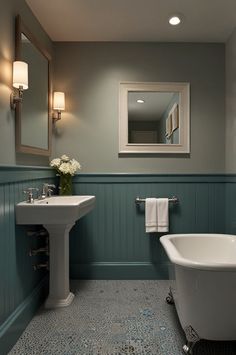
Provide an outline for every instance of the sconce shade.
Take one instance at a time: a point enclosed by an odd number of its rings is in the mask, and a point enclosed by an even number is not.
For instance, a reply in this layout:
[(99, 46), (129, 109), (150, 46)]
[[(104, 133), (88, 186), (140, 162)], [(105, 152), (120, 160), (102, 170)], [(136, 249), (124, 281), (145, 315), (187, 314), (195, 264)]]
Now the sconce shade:
[(28, 64), (24, 62), (20, 61), (14, 61), (13, 64), (13, 87), (18, 88), (16, 89), (21, 89), (25, 90), (28, 89)]
[(56, 110), (60, 111), (65, 110), (65, 96), (64, 92), (54, 92), (53, 105), (53, 109)]

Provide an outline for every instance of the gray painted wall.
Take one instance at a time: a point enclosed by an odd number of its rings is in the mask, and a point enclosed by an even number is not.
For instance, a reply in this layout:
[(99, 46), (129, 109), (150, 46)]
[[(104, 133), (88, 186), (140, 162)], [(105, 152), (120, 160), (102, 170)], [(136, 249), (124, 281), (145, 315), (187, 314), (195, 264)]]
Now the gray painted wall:
[(15, 123), (14, 112), (10, 108), (9, 102), (12, 89), (12, 63), (15, 57), (15, 18), (17, 14), (21, 15), (24, 22), (27, 26), (37, 38), (45, 47), (49, 53), (53, 54), (53, 45), (49, 38), (39, 24), (26, 4), (24, 0), (9, 0), (0, 2), (0, 164), (14, 165), (16, 163), (28, 165), (48, 165), (48, 159), (43, 157), (19, 154), (15, 154)]
[(226, 136), (225, 141), (225, 167), (226, 173), (236, 173), (236, 28), (226, 44), (226, 103), (225, 132)]
[[(139, 172), (170, 173), (187, 172), (212, 173), (224, 171), (224, 94), (224, 44), (180, 44), (140, 43), (56, 43), (56, 66), (55, 70), (56, 78), (55, 89), (66, 91), (67, 106), (62, 121), (57, 123), (53, 143), (53, 156), (57, 156), (65, 152), (79, 159), (83, 166), (83, 172)], [(123, 80), (138, 81), (189, 81), (191, 85), (191, 156), (138, 156), (132, 157), (118, 156), (118, 83)], [(0, 4), (0, 31), (1, 35), (0, 48), (0, 164), (48, 165), (48, 159), (43, 157), (20, 154), (15, 154), (15, 122), (14, 115), (9, 106), (9, 98), (12, 87), (12, 62), (14, 58), (15, 37), (14, 32), (14, 17), (19, 13), (24, 21), (49, 52), (53, 54), (53, 44), (40, 26), (23, 0), (10, 0)], [(232, 164), (231, 153), (232, 139), (227, 139), (226, 156), (228, 164)], [(229, 113), (227, 117), (228, 137), (232, 131)], [(231, 43), (235, 42), (232, 35)], [(229, 50), (229, 56), (234, 60)], [(228, 171), (234, 171), (228, 167)]]
[[(211, 173), (224, 172), (224, 165), (225, 157), (224, 153), (225, 75), (225, 49), (223, 44), (139, 43), (101, 43), (55, 43), (55, 89), (65, 91), (66, 95), (66, 112), (63, 113), (61, 122), (57, 123), (54, 139), (53, 157), (65, 153), (79, 159), (82, 165), (82, 172), (118, 172), (165, 173)], [(118, 157), (118, 90), (120, 81), (177, 81), (190, 82), (191, 86), (191, 152), (190, 156), (177, 155)]]

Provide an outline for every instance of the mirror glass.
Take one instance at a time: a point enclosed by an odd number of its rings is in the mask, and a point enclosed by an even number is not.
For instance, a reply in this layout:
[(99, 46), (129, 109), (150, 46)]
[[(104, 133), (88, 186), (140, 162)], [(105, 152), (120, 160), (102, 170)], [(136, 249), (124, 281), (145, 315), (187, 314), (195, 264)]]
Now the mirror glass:
[(189, 153), (189, 83), (138, 83), (120, 83), (120, 100), (119, 135), (120, 153)]
[[(29, 89), (24, 92), (24, 99), (21, 111), (21, 145), (32, 146), (43, 149), (48, 149), (48, 61), (37, 49), (22, 32), (21, 37), (22, 56), (21, 56), (22, 60), (28, 63)], [(40, 70), (36, 69), (40, 67)]]
[(130, 91), (128, 94), (128, 143), (145, 144), (179, 144), (179, 128), (178, 124), (179, 110), (179, 93), (171, 92), (151, 92), (139, 91), (141, 92)]
[(22, 103), (17, 105), (16, 116), (16, 148), (19, 152), (43, 155), (50, 155), (50, 142), (51, 128), (49, 116), (49, 104), (50, 90), (49, 71), (50, 57), (47, 53), (22, 22), (19, 16), (17, 19), (17, 39), (16, 56), (17, 60), (21, 60), (28, 63), (28, 74), (29, 88), (23, 92), (23, 99)]

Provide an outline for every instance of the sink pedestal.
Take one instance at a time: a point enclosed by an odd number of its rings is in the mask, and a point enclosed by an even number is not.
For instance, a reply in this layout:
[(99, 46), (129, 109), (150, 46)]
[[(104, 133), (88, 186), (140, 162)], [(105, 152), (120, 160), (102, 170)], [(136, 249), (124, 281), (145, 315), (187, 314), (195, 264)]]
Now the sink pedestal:
[(87, 195), (73, 195), (69, 196), (54, 196), (39, 200), (34, 200), (33, 203), (21, 202), (16, 205), (16, 223), (26, 225), (43, 225), (49, 233), (50, 258), (49, 267), (50, 280), (49, 287), (49, 295), (45, 305), (48, 308), (52, 308), (68, 306), (72, 301), (74, 297), (69, 288), (69, 232), (77, 220), (78, 220), (90, 212), (95, 207), (95, 196)]
[(59, 224), (55, 225), (49, 224), (43, 224), (49, 233), (50, 260), (49, 263), (49, 295), (46, 301), (45, 306), (47, 308), (54, 308), (68, 306), (72, 301), (74, 297), (74, 294), (70, 292), (69, 283), (69, 232), (74, 224)]

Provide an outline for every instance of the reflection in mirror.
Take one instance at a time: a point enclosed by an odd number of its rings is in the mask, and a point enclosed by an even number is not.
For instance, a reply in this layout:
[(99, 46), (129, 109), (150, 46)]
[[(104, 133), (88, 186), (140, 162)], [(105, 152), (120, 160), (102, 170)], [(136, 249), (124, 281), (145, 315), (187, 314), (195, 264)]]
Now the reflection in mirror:
[(21, 145), (31, 146), (43, 149), (48, 149), (48, 61), (38, 50), (22, 32), (21, 34), (21, 59), (27, 63), (28, 63), (29, 73), (29, 84), (30, 90), (27, 90), (24, 94), (24, 99), (21, 111)]
[(23, 23), (19, 15), (16, 20), (16, 59), (24, 61), (28, 64), (29, 88), (24, 94), (24, 98), (22, 104), (18, 104), (16, 111), (16, 150), (19, 152), (50, 156), (51, 144), (51, 120), (49, 116), (50, 108), (50, 56)]
[(137, 92), (133, 91), (128, 93), (128, 143), (133, 143), (140, 144), (144, 143), (163, 144), (179, 144), (178, 110), (179, 104), (179, 93), (169, 92)]
[(138, 83), (126, 82), (120, 84), (120, 102), (119, 133), (120, 153), (189, 153), (189, 143), (190, 139), (189, 134), (189, 83)]

